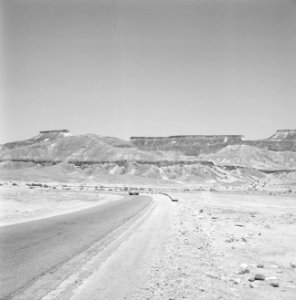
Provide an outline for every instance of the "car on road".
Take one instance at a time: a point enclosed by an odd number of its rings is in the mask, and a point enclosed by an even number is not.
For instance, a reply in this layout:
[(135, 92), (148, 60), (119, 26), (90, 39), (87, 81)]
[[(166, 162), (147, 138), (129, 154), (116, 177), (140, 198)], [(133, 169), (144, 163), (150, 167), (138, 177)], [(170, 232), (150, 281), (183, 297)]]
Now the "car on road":
[(139, 195), (139, 190), (134, 188), (131, 188), (129, 191), (129, 195)]

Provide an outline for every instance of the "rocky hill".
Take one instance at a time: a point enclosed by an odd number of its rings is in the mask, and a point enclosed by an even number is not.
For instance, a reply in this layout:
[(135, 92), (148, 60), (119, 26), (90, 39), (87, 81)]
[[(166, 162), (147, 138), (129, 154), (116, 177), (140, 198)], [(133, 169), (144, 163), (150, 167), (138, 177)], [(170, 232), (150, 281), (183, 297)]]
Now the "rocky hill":
[(68, 180), (81, 181), (89, 180), (97, 182), (140, 182), (176, 184), (214, 184), (235, 185), (250, 184), (270, 178), (290, 178), (293, 182), (296, 172), (296, 151), (295, 130), (281, 130), (268, 139), (257, 141), (245, 141), (242, 136), (234, 135), (212, 136), (190, 136), (152, 137), (132, 137), (129, 142), (117, 138), (100, 136), (93, 134), (73, 135), (67, 130), (55, 130), (53, 131), (41, 131), (39, 135), (27, 140), (4, 144), (0, 146), (0, 178), (28, 179), (37, 178), (66, 181)]
[(130, 141), (140, 149), (150, 151), (160, 150), (169, 151), (179, 151), (186, 155), (193, 156), (209, 153), (213, 153), (229, 145), (249, 145), (276, 151), (296, 151), (296, 130), (278, 130), (274, 135), (266, 139), (258, 140), (245, 140), (242, 135), (196, 135), (180, 136), (158, 137), (131, 137)]
[(100, 136), (94, 134), (90, 134), (73, 136), (67, 131), (63, 130), (59, 131), (55, 130), (53, 131), (41, 131), (39, 135), (28, 140), (15, 142), (2, 145), (0, 149), (0, 160), (7, 161), (32, 161), (41, 163), (60, 162), (64, 161), (71, 162), (87, 162), (91, 163), (109, 161), (150, 161), (152, 162), (166, 160), (185, 160), (190, 159), (185, 156), (176, 152), (151, 151), (147, 152), (136, 148), (136, 146), (129, 142), (117, 138)]
[(296, 129), (292, 130), (285, 129), (283, 130), (277, 130), (277, 132), (275, 134), (268, 138), (268, 140), (277, 141), (287, 141), (296, 142)]
[(257, 147), (246, 145), (229, 145), (213, 154), (203, 155), (198, 156), (200, 159), (213, 162), (215, 165), (226, 166), (231, 166), (250, 167), (261, 170), (280, 170), (285, 169), (287, 170), (292, 169), (292, 170), (296, 169), (296, 152), (288, 151), (273, 151), (266, 149), (262, 149)]
[(216, 151), (230, 144), (238, 144), (242, 143), (243, 136), (239, 135), (189, 135), (187, 136), (180, 136), (158, 137), (131, 137), (130, 141), (138, 148), (143, 150), (150, 151), (160, 150), (167, 151), (177, 151), (189, 156), (196, 156), (202, 153), (207, 153)]

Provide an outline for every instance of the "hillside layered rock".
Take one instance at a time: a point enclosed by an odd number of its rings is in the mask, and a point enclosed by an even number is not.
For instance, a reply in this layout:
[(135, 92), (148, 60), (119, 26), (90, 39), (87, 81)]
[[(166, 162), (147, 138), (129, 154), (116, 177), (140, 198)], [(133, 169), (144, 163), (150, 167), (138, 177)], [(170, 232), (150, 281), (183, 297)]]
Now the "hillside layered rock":
[[(245, 146), (240, 148), (239, 155), (243, 157), (247, 157), (258, 151), (263, 154), (267, 152), (258, 150), (285, 151), (296, 152), (296, 130), (278, 130), (274, 135), (269, 138), (261, 140), (244, 140), (242, 135), (198, 135), (159, 137), (131, 137), (129, 142), (118, 138), (101, 136), (95, 134), (73, 135), (67, 130), (62, 130), (54, 130), (40, 131), (39, 135), (27, 140), (8, 143), (0, 146), (0, 160), (9, 160), (58, 161), (87, 162), (124, 161), (161, 162), (161, 161), (180, 162), (189, 162), (199, 160), (204, 160), (208, 155), (217, 153), (223, 149), (228, 149), (229, 146)], [(227, 155), (227, 161), (231, 156), (234, 157), (234, 152), (224, 151)], [(256, 155), (259, 159), (261, 155)]]
[(132, 143), (117, 138), (101, 136), (93, 134), (77, 135), (71, 135), (69, 131), (63, 130), (54, 130), (52, 131), (41, 131), (37, 136), (27, 140), (4, 144), (0, 149), (0, 160), (5, 161), (9, 160), (14, 161), (30, 161), (44, 163), (68, 161), (78, 164), (82, 162), (89, 163), (93, 163), (111, 161), (144, 161), (149, 162), (168, 161), (174, 161), (193, 160), (177, 152), (151, 151), (144, 151), (138, 148)]
[(202, 153), (206, 153), (216, 151), (230, 144), (237, 144), (242, 142), (243, 136), (239, 135), (190, 135), (186, 136), (180, 136), (158, 137), (131, 137), (130, 140), (137, 148), (148, 151), (162, 150), (163, 151), (177, 151), (181, 152), (186, 155), (191, 156), (196, 156)]
[(215, 153), (202, 155), (199, 158), (205, 161), (211, 161), (213, 164), (221, 166), (230, 166), (251, 167), (260, 170), (296, 170), (296, 152), (288, 151), (274, 151), (266, 149), (261, 149), (257, 147), (246, 145), (228, 145), (228, 146), (220, 150)]
[(201, 154), (207, 154), (214, 153), (229, 145), (248, 145), (275, 151), (296, 151), (296, 130), (278, 130), (274, 135), (266, 139), (258, 140), (245, 140), (242, 135), (196, 135), (180, 136), (158, 137), (131, 137), (130, 140), (137, 148), (147, 151), (163, 150), (164, 151), (178, 151), (189, 156), (197, 156)]
[(296, 142), (296, 129), (283, 129), (281, 130), (277, 130), (275, 134), (268, 138), (268, 140), (277, 141), (287, 141)]
[(33, 174), (37, 178), (46, 178), (66, 180), (69, 176), (73, 180), (89, 180), (115, 182), (131, 181), (137, 179), (139, 183), (148, 180), (161, 180), (178, 183), (204, 183), (243, 184), (253, 182), (269, 176), (276, 178), (289, 178), (293, 181), (296, 176), (296, 151), (295, 130), (281, 130), (268, 139), (252, 141), (245, 141), (241, 135), (207, 135), (156, 137), (133, 137), (128, 141), (112, 137), (101, 136), (93, 134), (73, 135), (67, 130), (42, 131), (31, 139), (9, 143), (0, 146), (0, 178), (32, 178)]

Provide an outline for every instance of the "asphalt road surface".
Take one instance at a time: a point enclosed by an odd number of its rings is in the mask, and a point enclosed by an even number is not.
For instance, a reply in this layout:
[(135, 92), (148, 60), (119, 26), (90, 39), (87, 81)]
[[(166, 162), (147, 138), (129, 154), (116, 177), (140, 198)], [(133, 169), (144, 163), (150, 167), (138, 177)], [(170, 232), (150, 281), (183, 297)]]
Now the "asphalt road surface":
[(0, 228), (0, 298), (4, 299), (44, 273), (54, 267), (62, 264), (82, 252), (96, 242), (137, 214), (150, 204), (151, 198), (147, 196), (128, 196), (123, 199), (94, 207), (77, 212), (25, 223), (6, 226)]

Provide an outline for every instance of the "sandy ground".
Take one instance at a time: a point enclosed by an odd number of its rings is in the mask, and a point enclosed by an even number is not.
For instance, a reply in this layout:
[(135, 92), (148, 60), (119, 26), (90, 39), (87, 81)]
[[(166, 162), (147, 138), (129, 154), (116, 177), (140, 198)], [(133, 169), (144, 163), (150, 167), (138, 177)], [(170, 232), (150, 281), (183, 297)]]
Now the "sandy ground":
[[(296, 199), (287, 197), (256, 196), (248, 195), (232, 195), (204, 192), (193, 194), (179, 194), (173, 195), (179, 199), (178, 203), (171, 202), (165, 196), (154, 196), (157, 206), (144, 223), (101, 265), (99, 269), (78, 288), (72, 300), (87, 299), (214, 299), (296, 299), (296, 271), (290, 264), (296, 261)], [(256, 274), (264, 274), (265, 280), (252, 280)]]
[[(128, 234), (122, 236), (115, 246), (103, 249), (96, 263), (96, 256), (83, 268), (87, 275), (77, 281), (73, 276), (71, 293), (61, 295), (59, 290), (65, 291), (67, 283), (53, 291), (46, 299), (99, 300), (106, 299), (151, 299), (155, 300), (166, 299), (176, 300), (181, 299), (264, 299), (268, 300), (283, 299), (296, 300), (296, 197), (232, 194), (212, 192), (200, 192), (198, 193), (177, 193), (173, 195), (180, 202), (171, 202), (169, 198), (163, 195), (153, 195), (155, 202), (153, 209), (146, 213), (133, 229), (124, 229)], [(20, 194), (16, 197), (17, 189), (9, 191), (2, 191), (1, 205), (10, 202), (14, 205), (7, 204), (6, 213), (1, 220), (15, 220), (27, 210), (41, 215), (40, 210), (46, 210), (46, 205), (57, 212), (57, 198), (51, 193), (60, 193), (61, 205), (71, 209), (77, 205), (93, 204), (97, 196), (108, 202), (109, 197), (93, 192), (87, 197), (88, 191), (71, 191), (19, 190)], [(265, 280), (253, 280), (256, 274), (262, 274)]]
[(24, 185), (15, 187), (7, 186), (1, 186), (0, 191), (0, 227), (3, 226), (35, 220), (72, 212), (113, 201), (117, 200), (123, 197), (123, 195), (115, 194), (111, 194), (94, 191), (68, 190), (62, 189), (53, 190), (53, 189), (38, 188), (30, 189)]

